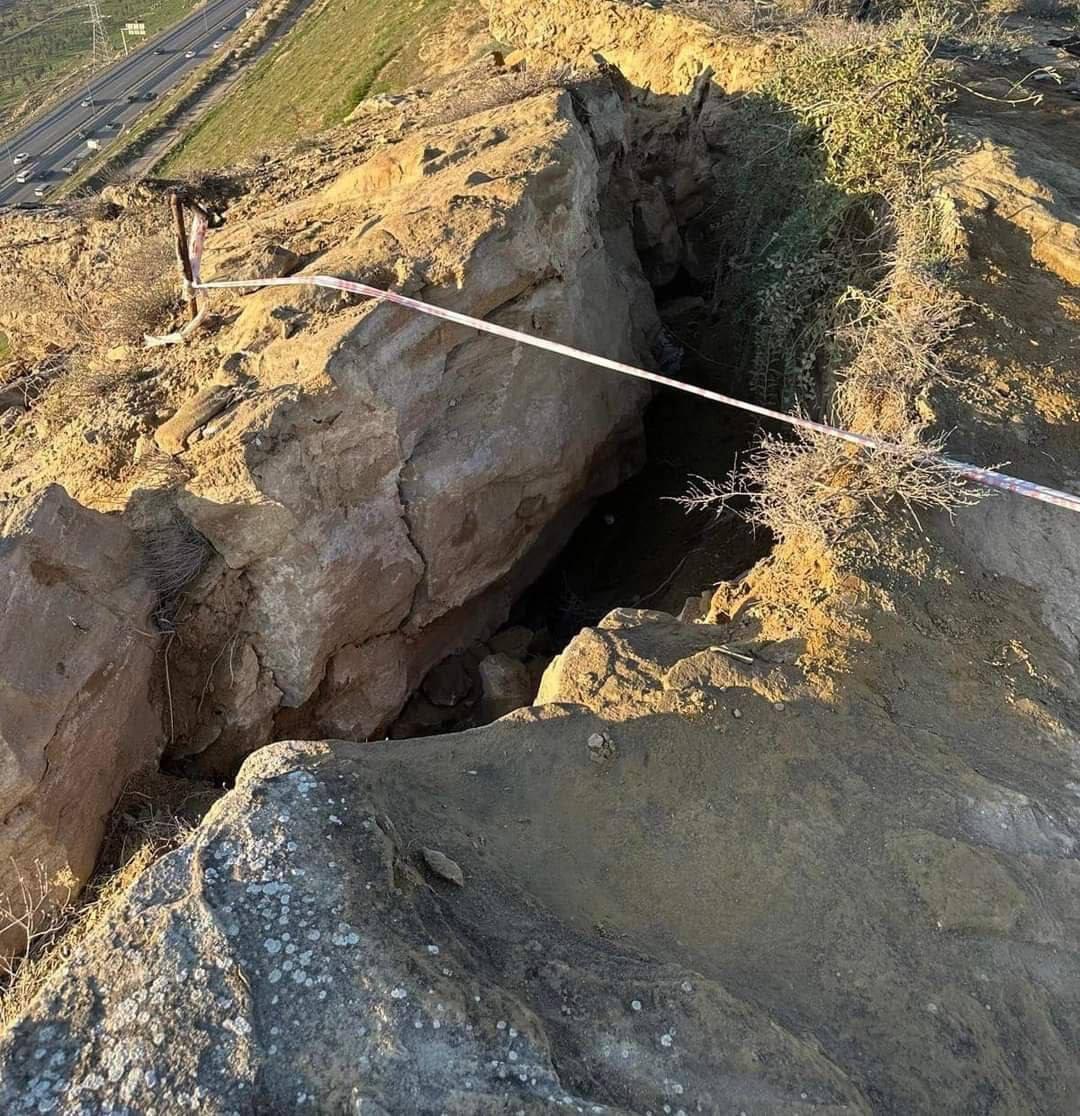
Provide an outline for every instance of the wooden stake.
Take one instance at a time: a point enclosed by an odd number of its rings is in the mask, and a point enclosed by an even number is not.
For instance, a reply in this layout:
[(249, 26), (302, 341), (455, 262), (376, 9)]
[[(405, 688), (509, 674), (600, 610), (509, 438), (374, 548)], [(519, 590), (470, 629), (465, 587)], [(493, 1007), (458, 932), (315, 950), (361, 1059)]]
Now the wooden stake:
[[(194, 281), (189, 253), (183, 208), (180, 198), (176, 193), (170, 193), (169, 200), (174, 222), (176, 241), (175, 247), (181, 274), (187, 285)], [(189, 292), (187, 303), (190, 320), (194, 320), (198, 313), (198, 305), (195, 293), (188, 288)]]

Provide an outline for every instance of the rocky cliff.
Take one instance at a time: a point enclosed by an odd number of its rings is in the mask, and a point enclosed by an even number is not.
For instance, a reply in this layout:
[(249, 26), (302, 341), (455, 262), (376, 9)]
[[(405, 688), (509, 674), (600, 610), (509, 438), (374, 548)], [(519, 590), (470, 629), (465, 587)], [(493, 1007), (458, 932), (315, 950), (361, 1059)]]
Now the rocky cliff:
[[(583, 627), (539, 677), (532, 633), (517, 627), (483, 644), (596, 499), (642, 463), (642, 388), (385, 306), (300, 287), (214, 296), (210, 322), (189, 347), (147, 353), (115, 336), (121, 312), (51, 319), (46, 271), (75, 299), (107, 272), (135, 273), (127, 241), (160, 223), (160, 185), (112, 190), (107, 213), (2, 218), (0, 239), (28, 278), (0, 313), (34, 359), (8, 405), (1, 456), (12, 610), (5, 647), (38, 615), (51, 636), (18, 675), (9, 708), (34, 714), (6, 731), (25, 776), (9, 798), (37, 826), (17, 851), (86, 876), (99, 823), (67, 833), (80, 774), (108, 756), (85, 796), (100, 819), (125, 774), (158, 754), (190, 771), (240, 774), (188, 841), (153, 865), (80, 943), (0, 1041), (0, 1094), (5, 1112), (419, 1112), (1073, 1112), (1078, 1079), (1077, 615), (1071, 512), (1000, 494), (951, 515), (912, 507), (851, 524), (841, 548), (792, 534), (743, 576), (718, 584), (714, 567), (646, 532), (640, 543), (667, 558), (663, 583), (633, 592), (668, 609), (620, 608)], [(746, 171), (745, 116), (774, 60), (816, 30), (735, 40), (668, 6), (570, 1), (543, 10), (492, 0), (492, 31), (524, 55), (467, 69), (443, 91), (378, 100), (308, 148), (184, 188), (225, 214), (206, 254), (207, 275), (338, 273), (651, 367), (679, 359), (672, 336), (694, 318), (683, 375), (747, 391), (732, 369), (768, 320), (738, 317), (727, 300), (745, 259), (731, 245), (806, 216), (750, 166), (761, 208), (737, 209), (726, 180)], [(935, 336), (934, 377), (907, 377), (928, 350), (903, 331), (882, 375), (913, 387), (897, 406), (921, 430), (951, 435), (950, 451), (1070, 491), (1076, 483), (1077, 306), (1074, 103), (1063, 89), (1024, 102), (1000, 93), (1061, 54), (1027, 23), (1027, 47), (948, 70), (956, 97), (928, 203), (948, 228), (948, 253), (923, 269), (947, 280), (958, 329)], [(402, 726), (428, 728), (414, 704), (451, 705), (480, 678), (482, 719), (534, 702), (471, 732), (375, 743), (418, 687)], [(815, 266), (890, 214), (882, 197), (856, 197), (832, 242), (808, 249)], [(764, 240), (777, 318), (791, 267)], [(766, 151), (807, 139), (784, 114)], [(871, 31), (830, 25), (855, 56)], [(901, 270), (894, 251), (865, 265)], [(665, 445), (697, 437), (685, 422)]]

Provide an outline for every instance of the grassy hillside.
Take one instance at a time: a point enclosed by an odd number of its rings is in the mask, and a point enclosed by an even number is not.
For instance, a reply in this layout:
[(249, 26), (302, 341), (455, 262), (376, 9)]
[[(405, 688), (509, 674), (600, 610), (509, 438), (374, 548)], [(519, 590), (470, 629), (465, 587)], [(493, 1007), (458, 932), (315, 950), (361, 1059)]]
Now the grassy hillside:
[[(0, 121), (26, 98), (43, 94), (54, 84), (90, 60), (91, 35), (85, 0), (10, 0), (0, 4)], [(195, 0), (100, 0), (111, 42), (118, 52), (121, 48), (120, 28), (128, 21), (144, 21), (150, 36), (175, 22), (195, 6)]]
[(394, 87), (404, 86), (420, 63), (417, 54), (419, 38), (455, 8), (454, 0), (336, 0), (316, 5), (232, 93), (197, 125), (164, 165), (168, 172), (226, 165), (248, 155), (338, 124), (365, 96), (387, 90), (392, 69)]

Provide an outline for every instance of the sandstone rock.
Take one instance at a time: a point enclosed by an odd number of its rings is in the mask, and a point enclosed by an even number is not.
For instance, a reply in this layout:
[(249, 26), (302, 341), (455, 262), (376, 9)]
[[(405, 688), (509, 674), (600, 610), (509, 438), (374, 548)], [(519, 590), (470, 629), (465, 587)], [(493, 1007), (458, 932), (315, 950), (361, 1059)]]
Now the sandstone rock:
[(421, 852), (425, 863), (436, 875), (459, 886), (464, 886), (464, 876), (459, 864), (438, 850), (424, 847)]
[[(127, 777), (157, 760), (162, 740), (157, 715), (150, 705), (151, 673), (157, 645), (149, 616), (154, 596), (133, 570), (137, 554), (134, 538), (118, 519), (80, 507), (59, 486), (52, 486), (19, 504), (0, 527), (0, 818), (0, 889), (5, 903), (19, 907), (22, 881), (36, 893), (40, 876), (58, 898), (78, 890), (89, 874), (98, 854), (106, 817)], [(19, 946), (10, 934), (2, 944)]]
[(360, 646), (352, 645), (344, 647), (333, 656), (328, 667), (324, 692), (316, 711), (320, 725), (331, 735), (349, 739), (366, 739), (385, 723), (388, 714), (395, 717), (407, 698), (405, 649), (403, 636), (395, 634), (377, 637)]
[(157, 429), (154, 436), (158, 446), (163, 452), (174, 454), (182, 452), (200, 428), (227, 408), (234, 400), (236, 394), (234, 386), (221, 384), (211, 384), (201, 390), (184, 404), (170, 419)]
[[(281, 744), (258, 751), (188, 844), (153, 867), (0, 1045), (0, 1107), (16, 1116), (41, 1110), (182, 1109), (196, 1095), (205, 1111), (287, 1111), (302, 1098), (313, 1111), (540, 1112), (750, 1111), (849, 1112), (975, 1110), (990, 1089), (1003, 1110), (1071, 1114), (1080, 1079), (1076, 1058), (1078, 831), (1066, 784), (1069, 764), (1018, 712), (980, 733), (974, 706), (921, 705), (925, 731), (909, 721), (913, 671), (925, 678), (928, 644), (898, 645), (884, 695), (851, 678), (826, 702), (795, 683), (782, 713), (755, 672), (709, 649), (735, 633), (640, 610), (621, 610), (564, 655), (590, 674), (563, 678), (616, 726), (577, 705), (548, 705), (454, 737), (363, 745)], [(676, 713), (694, 693), (719, 704)]]
[(422, 690), (425, 697), (435, 705), (441, 707), (452, 707), (457, 705), (468, 697), (473, 687), (473, 680), (464, 657), (459, 655), (448, 658), (429, 671), (422, 684)]
[(481, 720), (486, 721), (494, 720), (531, 703), (533, 692), (529, 670), (519, 661), (502, 653), (489, 656), (480, 663), (478, 668), (483, 691), (481, 702)]
[[(323, 747), (278, 747), (262, 750), (245, 765), (236, 789), (211, 812), (194, 840), (156, 865), (135, 887), (107, 931), (79, 948), (76, 963), (0, 1044), (0, 1109), (13, 1116), (42, 1111), (184, 1111), (197, 1102), (201, 1111), (435, 1113), (598, 1111), (616, 1116), (673, 1106), (734, 1112), (766, 1094), (774, 1107), (798, 1109), (811, 1097), (819, 1113), (870, 1111), (858, 1091), (812, 1039), (802, 1038), (718, 981), (679, 963), (662, 962), (573, 928), (558, 915), (536, 919), (536, 899), (516, 883), (509, 864), (450, 888), (441, 877), (462, 883), (459, 861), (481, 866), (455, 816), (443, 814), (433, 831), (426, 801), (417, 815), (382, 777), (369, 794), (361, 754), (347, 747), (339, 760)], [(416, 846), (421, 863), (441, 865), (429, 883), (420, 877), (409, 852), (414, 833), (429, 832), (432, 844)], [(531, 740), (552, 761), (552, 727), (537, 725)], [(32, 1056), (45, 1043), (48, 1058)]]
[(994, 138), (983, 138), (977, 146), (951, 165), (943, 187), (967, 229), (972, 253), (1008, 266), (1009, 253), (999, 227), (1011, 227), (1029, 242), (1031, 258), (1068, 283), (1080, 285), (1080, 223), (1072, 200), (1080, 189), (1080, 172), (1073, 162), (1039, 151), (1034, 144), (1021, 152)]
[(660, 287), (669, 284), (676, 276), (683, 260), (684, 250), (676, 221), (661, 190), (655, 184), (642, 184), (634, 212), (634, 229), (635, 243), (647, 275), (653, 286)]
[(522, 625), (514, 625), (503, 629), (489, 638), (488, 643), (492, 652), (504, 654), (519, 660), (525, 658), (535, 637), (535, 633), (529, 628)]
[[(503, 621), (511, 601), (562, 545), (593, 500), (641, 464), (643, 386), (623, 378), (583, 373), (578, 365), (393, 307), (343, 301), (334, 292), (269, 289), (238, 302), (233, 326), (217, 340), (220, 352), (247, 352), (245, 397), (229, 410), (229, 424), (185, 453), (191, 473), (179, 505), (233, 571), (242, 571), (245, 599), (219, 620), (195, 621), (215, 634), (233, 625), (251, 633), (260, 669), (280, 692), (283, 707), (295, 709), (313, 701), (327, 731), (377, 736), (432, 666)], [(330, 214), (341, 228), (352, 228), (319, 257), (320, 272), (363, 276), (419, 293), (428, 300), (635, 362), (648, 363), (652, 337), (660, 327), (624, 212), (609, 199), (612, 175), (624, 175), (625, 110), (604, 82), (578, 93), (590, 121), (582, 125), (569, 93), (552, 91), (425, 132), (385, 148), (359, 168), (347, 169), (320, 194), (290, 207), (289, 220), (303, 227)], [(213, 234), (207, 248), (208, 271), (223, 275), (250, 262), (237, 256), (262, 230), (233, 223), (220, 248)], [(157, 433), (170, 446), (230, 397), (218, 389), (199, 397)], [(345, 648), (373, 647), (368, 654), (369, 684), (342, 662), (329, 679), (328, 667)], [(209, 747), (237, 762), (246, 748), (225, 725)], [(201, 687), (174, 695), (182, 725), (194, 724)], [(305, 320), (286, 341), (273, 322), (285, 307)], [(213, 658), (218, 647), (188, 640), (178, 655)], [(195, 764), (197, 725), (177, 747)], [(344, 676), (356, 678), (357, 694), (351, 711)], [(369, 656), (379, 646), (391, 655), (376, 669)], [(472, 188), (464, 181), (482, 170), (486, 180)], [(293, 241), (279, 219), (274, 235)]]

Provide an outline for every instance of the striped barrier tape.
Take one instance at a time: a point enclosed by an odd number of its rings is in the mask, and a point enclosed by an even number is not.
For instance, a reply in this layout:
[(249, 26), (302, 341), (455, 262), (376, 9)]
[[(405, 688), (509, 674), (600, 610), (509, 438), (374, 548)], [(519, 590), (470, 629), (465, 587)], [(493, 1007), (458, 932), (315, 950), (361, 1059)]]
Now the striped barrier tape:
[[(195, 292), (219, 289), (245, 289), (288, 286), (311, 286), (340, 290), (382, 302), (389, 302), (417, 312), (585, 363), (689, 394), (803, 430), (837, 438), (871, 451), (889, 451), (899, 448), (893, 443), (759, 405), (563, 344), (362, 283), (323, 275), (303, 275), (278, 278), (201, 281), (201, 258), (207, 231), (207, 221), (203, 212), (196, 212), (189, 242), (192, 270), (191, 290)], [(989, 469), (957, 461), (941, 455), (927, 454), (927, 460), (933, 460), (970, 481), (985, 487), (1002, 490), (1080, 513), (1080, 496)], [(200, 307), (197, 317), (178, 332), (163, 338), (146, 338), (148, 344), (171, 344), (186, 340), (201, 324), (206, 307)]]

